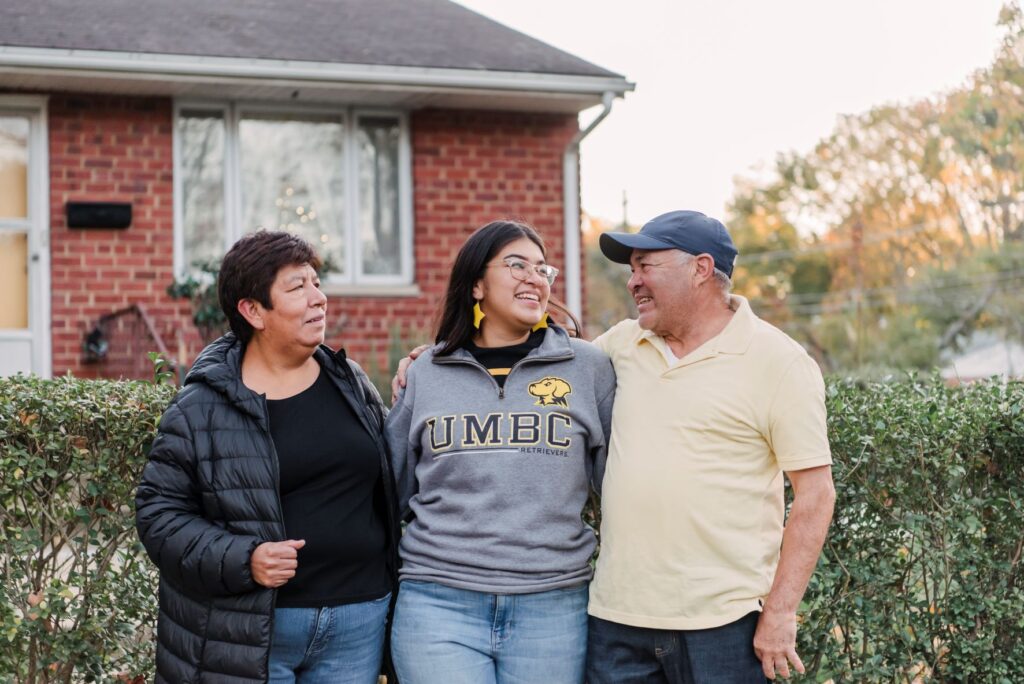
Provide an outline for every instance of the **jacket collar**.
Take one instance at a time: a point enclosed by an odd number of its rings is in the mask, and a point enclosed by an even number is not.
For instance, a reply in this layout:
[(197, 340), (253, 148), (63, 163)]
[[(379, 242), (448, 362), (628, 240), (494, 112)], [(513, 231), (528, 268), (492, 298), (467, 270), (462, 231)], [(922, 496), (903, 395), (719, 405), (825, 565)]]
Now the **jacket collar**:
[[(574, 354), (568, 333), (562, 328), (557, 326), (550, 326), (545, 329), (545, 335), (541, 345), (530, 351), (524, 359), (540, 361), (557, 360), (563, 360), (573, 358)], [(438, 357), (434, 354), (441, 349), (443, 345), (436, 345), (432, 350), (432, 362), (441, 364), (455, 361), (460, 362), (475, 360), (472, 354), (463, 348), (457, 349), (447, 356)]]
[[(241, 365), (245, 347), (235, 335), (229, 332), (216, 340), (203, 349), (185, 378), (184, 385), (202, 383), (224, 396), (226, 400), (245, 413), (249, 414), (266, 427), (265, 405), (263, 397), (244, 385), (241, 375)], [(346, 355), (343, 349), (336, 352), (326, 345), (321, 345), (314, 351), (314, 357), (323, 369), (333, 376), (336, 383), (340, 380), (345, 381), (346, 377), (343, 369), (347, 366)]]

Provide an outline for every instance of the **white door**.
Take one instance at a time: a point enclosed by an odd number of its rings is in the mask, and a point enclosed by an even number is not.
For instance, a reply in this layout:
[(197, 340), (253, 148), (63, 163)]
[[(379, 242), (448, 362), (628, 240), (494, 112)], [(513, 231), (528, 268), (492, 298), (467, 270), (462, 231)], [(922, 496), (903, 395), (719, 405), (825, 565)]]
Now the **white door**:
[(47, 143), (46, 138), (45, 99), (40, 97), (0, 96), (0, 376), (22, 373), (32, 373), (45, 377), (50, 377), (48, 212)]

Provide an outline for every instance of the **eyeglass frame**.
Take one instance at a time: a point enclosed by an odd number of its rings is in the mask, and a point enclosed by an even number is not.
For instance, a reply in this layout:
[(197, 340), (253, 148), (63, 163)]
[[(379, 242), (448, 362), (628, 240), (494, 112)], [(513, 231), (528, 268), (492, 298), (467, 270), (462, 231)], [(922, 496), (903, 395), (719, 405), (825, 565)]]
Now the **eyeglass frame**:
[[(513, 264), (520, 263), (528, 267), (545, 281), (549, 287), (553, 285), (559, 273), (559, 269), (546, 263), (538, 264), (533, 264), (525, 259), (515, 256), (508, 256), (502, 259), (502, 264), (488, 264), (488, 267), (503, 266), (507, 267), (513, 278), (520, 282), (525, 282), (529, 279), (531, 274), (525, 268), (521, 271), (526, 275), (521, 278), (517, 275), (517, 271)], [(550, 276), (544, 274), (540, 269), (545, 269), (550, 272)]]

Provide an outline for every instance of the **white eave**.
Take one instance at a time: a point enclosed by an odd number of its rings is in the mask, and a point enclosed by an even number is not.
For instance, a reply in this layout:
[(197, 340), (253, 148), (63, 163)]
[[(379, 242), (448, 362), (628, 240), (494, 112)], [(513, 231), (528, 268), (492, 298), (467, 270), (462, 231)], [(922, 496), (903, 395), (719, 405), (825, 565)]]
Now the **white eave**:
[(180, 55), (0, 46), (0, 87), (30, 90), (94, 92), (198, 98), (206, 97), (359, 104), (369, 106), (475, 108), (575, 112), (600, 103), (605, 92), (621, 96), (635, 87), (624, 78), (483, 70), (232, 58)]

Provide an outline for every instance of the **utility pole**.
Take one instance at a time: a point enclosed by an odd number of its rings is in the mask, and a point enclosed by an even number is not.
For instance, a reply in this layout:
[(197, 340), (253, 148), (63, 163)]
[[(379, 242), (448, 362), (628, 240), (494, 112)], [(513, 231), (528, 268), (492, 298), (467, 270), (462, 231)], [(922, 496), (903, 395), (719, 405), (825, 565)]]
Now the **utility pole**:
[(858, 368), (861, 366), (863, 358), (863, 340), (864, 336), (863, 315), (863, 302), (864, 274), (862, 254), (863, 246), (863, 223), (859, 215), (852, 225), (851, 244), (850, 266), (854, 279), (854, 286), (851, 292), (855, 309), (855, 363)]
[(629, 227), (627, 213), (628, 207), (628, 203), (627, 192), (624, 188), (622, 191), (622, 220), (621, 227), (625, 229)]

